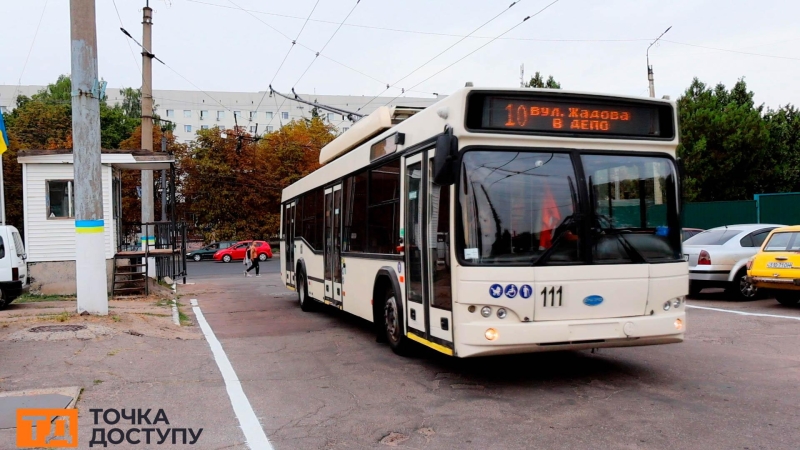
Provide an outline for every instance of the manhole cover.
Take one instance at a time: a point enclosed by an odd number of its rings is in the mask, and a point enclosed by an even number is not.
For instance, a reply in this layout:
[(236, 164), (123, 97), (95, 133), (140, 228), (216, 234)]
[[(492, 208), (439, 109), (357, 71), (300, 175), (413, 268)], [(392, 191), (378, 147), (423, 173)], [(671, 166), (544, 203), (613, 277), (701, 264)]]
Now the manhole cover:
[(28, 331), (35, 333), (50, 332), (74, 332), (86, 329), (86, 325), (49, 325), (47, 326), (41, 326), (32, 328)]

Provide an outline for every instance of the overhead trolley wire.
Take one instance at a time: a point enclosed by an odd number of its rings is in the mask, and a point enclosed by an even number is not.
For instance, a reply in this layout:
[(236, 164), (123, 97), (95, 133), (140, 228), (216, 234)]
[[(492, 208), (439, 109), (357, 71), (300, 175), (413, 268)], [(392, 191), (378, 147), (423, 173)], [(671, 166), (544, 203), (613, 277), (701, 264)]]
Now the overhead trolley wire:
[[(555, 0), (550, 3), (533, 14), (525, 17), (522, 21), (513, 26), (494, 38), (452, 63), (443, 68), (414, 85), (412, 89), (422, 84), (470, 56), (520, 26), (531, 18), (535, 17), (560, 1), (561, 0)], [(399, 94), (384, 105), (388, 105), (401, 96)]]
[(16, 101), (16, 97), (20, 87), (22, 78), (26, 69), (39, 32), (44, 15), (49, 2), (49, 0), (45, 0), (45, 3), (42, 10), (35, 32), (21, 71), (18, 79), (17, 88), (12, 98), (15, 103)]
[[(531, 41), (544, 42), (625, 42), (652, 41), (652, 38), (603, 39), (546, 39), (514, 37), (503, 37), (499, 40)], [(359, 24), (348, 23), (343, 26), (350, 27), (403, 33), (460, 38), (466, 35), (426, 31), (402, 29)], [(306, 18), (295, 16), (249, 9), (237, 8), (229, 6), (197, 0), (187, 0), (188, 2), (229, 9), (239, 9), (249, 13), (253, 13), (278, 17), (300, 20), (304, 20)], [(323, 23), (335, 25), (339, 25), (341, 23), (333, 21), (320, 19), (310, 19), (311, 22)], [(474, 39), (494, 39), (490, 36), (467, 36)]]
[[(314, 5), (312, 9), (308, 15), (306, 20), (303, 24), (296, 37), (291, 41), (291, 45), (288, 50), (281, 63), (277, 69), (271, 80), (269, 84), (271, 86), (275, 79), (279, 73), (295, 45), (296, 45), (297, 41), (308, 23), (308, 19), (310, 19), (319, 3), (319, 0), (317, 0)], [(268, 91), (264, 90), (264, 94), (255, 109), (256, 112), (258, 109), (261, 105)], [(232, 0), (228, 0), (233, 4), (235, 4)], [(252, 116), (250, 120), (252, 123)]]
[(294, 88), (301, 81), (308, 71), (316, 61), (320, 54), (327, 46), (333, 39), (348, 19), (359, 4), (361, 0), (357, 0), (356, 3), (339, 25), (334, 32), (318, 52), (316, 53), (314, 58), (309, 64), (304, 71), (291, 87)]
[[(496, 19), (508, 11), (514, 6), (523, 0), (517, 0), (512, 3), (505, 9), (473, 30), (466, 36), (463, 37), (433, 57), (395, 82), (391, 86), (387, 85), (386, 89), (372, 98), (359, 109), (363, 108), (379, 97), (384, 93), (404, 80), (424, 67), (428, 64), (454, 47), (482, 28)], [(406, 91), (402, 90), (401, 94)]]

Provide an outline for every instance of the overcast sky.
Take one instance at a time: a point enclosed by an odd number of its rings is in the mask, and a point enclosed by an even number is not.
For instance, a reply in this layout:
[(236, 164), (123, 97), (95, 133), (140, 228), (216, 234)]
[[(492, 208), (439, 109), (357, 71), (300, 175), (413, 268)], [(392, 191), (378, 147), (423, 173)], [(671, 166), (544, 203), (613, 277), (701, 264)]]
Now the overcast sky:
[[(757, 101), (775, 107), (788, 103), (800, 104), (800, 85), (796, 82), (800, 65), (800, 31), (796, 22), (800, 12), (800, 1), (690, 0), (561, 0), (493, 42), (489, 42), (554, 0), (522, 0), (509, 9), (510, 0), (362, 0), (295, 88), (299, 93), (375, 95), (384, 91), (386, 83), (398, 85), (385, 94), (398, 95), (401, 88), (409, 89), (488, 42), (486, 46), (414, 88), (416, 96), (425, 93), (449, 93), (471, 81), (477, 86), (519, 86), (520, 64), (524, 64), (527, 79), (536, 70), (553, 75), (567, 89), (647, 96), (646, 50), (651, 40), (672, 25), (660, 43), (650, 49), (657, 95), (679, 96), (695, 76), (709, 84), (723, 83), (729, 87), (744, 76)], [(261, 91), (271, 83), (278, 90), (289, 91), (354, 6), (356, 0), (149, 0), (154, 9), (153, 52), (170, 67), (154, 63), (154, 88), (218, 91)], [(70, 71), (69, 0), (0, 0), (0, 43), (0, 84), (45, 84)], [(141, 54), (119, 30), (120, 23), (140, 41), (143, 0), (115, 0), (119, 19), (112, 0), (96, 1), (100, 75), (113, 87), (141, 86)], [(503, 14), (407, 78), (398, 81), (505, 9)], [(303, 28), (295, 47), (287, 54), (293, 40)]]

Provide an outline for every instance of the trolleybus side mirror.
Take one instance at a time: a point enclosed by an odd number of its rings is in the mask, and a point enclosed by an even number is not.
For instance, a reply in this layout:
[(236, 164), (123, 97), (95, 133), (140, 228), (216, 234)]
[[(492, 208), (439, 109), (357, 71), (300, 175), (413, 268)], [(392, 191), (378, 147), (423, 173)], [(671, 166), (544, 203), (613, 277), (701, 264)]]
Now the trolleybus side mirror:
[(452, 129), (448, 128), (443, 134), (437, 137), (434, 158), (434, 183), (443, 186), (448, 186), (454, 184), (457, 172), (456, 168), (458, 140), (452, 133)]

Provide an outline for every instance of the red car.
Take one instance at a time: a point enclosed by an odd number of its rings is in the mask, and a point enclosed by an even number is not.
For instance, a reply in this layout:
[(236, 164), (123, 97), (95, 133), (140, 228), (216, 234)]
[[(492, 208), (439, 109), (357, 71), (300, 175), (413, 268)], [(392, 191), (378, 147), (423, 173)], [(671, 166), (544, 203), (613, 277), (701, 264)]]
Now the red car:
[(217, 251), (212, 258), (216, 261), (230, 262), (234, 260), (243, 260), (246, 252), (252, 242), (255, 242), (258, 254), (259, 261), (265, 261), (273, 256), (271, 248), (267, 242), (258, 240), (259, 241), (240, 241), (228, 248)]

